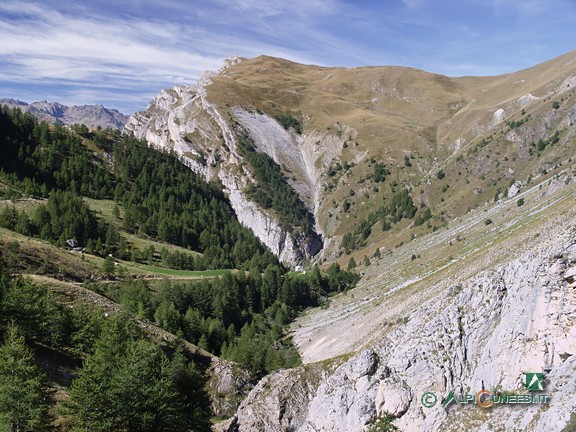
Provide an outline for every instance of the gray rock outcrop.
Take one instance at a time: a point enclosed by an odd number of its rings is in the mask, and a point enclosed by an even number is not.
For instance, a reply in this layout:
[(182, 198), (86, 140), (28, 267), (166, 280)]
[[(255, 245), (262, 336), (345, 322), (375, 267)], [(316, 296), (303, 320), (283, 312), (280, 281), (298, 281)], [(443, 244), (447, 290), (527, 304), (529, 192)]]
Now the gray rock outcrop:
[(53, 103), (45, 101), (37, 102), (30, 104), (14, 99), (1, 99), (0, 105), (6, 105), (10, 107), (16, 107), (35, 116), (40, 121), (46, 121), (50, 123), (57, 123), (66, 125), (79, 124), (84, 124), (91, 128), (101, 127), (102, 128), (122, 129), (127, 122), (129, 117), (114, 109), (107, 108), (101, 105), (68, 106), (58, 103)]
[[(385, 413), (396, 416), (395, 424), (404, 431), (463, 430), (561, 430), (576, 410), (576, 384), (573, 378), (576, 368), (576, 258), (576, 231), (568, 219), (564, 225), (556, 225), (540, 248), (527, 248), (500, 265), (459, 282), (415, 308), (405, 324), (398, 327), (372, 347), (361, 351), (319, 380), (308, 380), (302, 373), (303, 368), (272, 374), (257, 386), (240, 407), (232, 430), (245, 431), (267, 430), (326, 431), (363, 431), (370, 421)], [(445, 408), (440, 404), (451, 390), (457, 395), (481, 391), (525, 393), (525, 376), (527, 372), (545, 373), (547, 386), (543, 393), (549, 395), (549, 404), (503, 405), (487, 410), (474, 406), (467, 407), (454, 403)], [(425, 392), (434, 392), (439, 402), (432, 408), (424, 407), (420, 399)], [(292, 403), (292, 418), (285, 413), (279, 420), (277, 406)], [(295, 402), (286, 387), (307, 388)], [(321, 362), (304, 368), (321, 368)]]
[(519, 181), (515, 181), (510, 187), (508, 191), (508, 198), (514, 198), (520, 191), (522, 187), (522, 183)]

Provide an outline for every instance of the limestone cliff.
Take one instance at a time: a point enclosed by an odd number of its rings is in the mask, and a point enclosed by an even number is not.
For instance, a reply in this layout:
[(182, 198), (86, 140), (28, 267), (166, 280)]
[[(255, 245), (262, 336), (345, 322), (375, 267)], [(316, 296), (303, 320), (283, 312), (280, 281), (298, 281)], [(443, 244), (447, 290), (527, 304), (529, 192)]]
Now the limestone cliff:
[[(188, 167), (203, 176), (208, 181), (216, 179), (220, 181), (240, 222), (247, 226), (284, 262), (290, 265), (296, 265), (318, 253), (322, 246), (320, 235), (304, 236), (281, 227), (276, 215), (260, 207), (248, 197), (246, 190), (249, 185), (258, 186), (250, 171), (239, 154), (237, 139), (232, 123), (236, 121), (248, 130), (257, 150), (269, 153), (276, 162), (286, 164), (294, 169), (300, 169), (307, 175), (307, 168), (298, 147), (299, 136), (286, 132), (274, 119), (261, 114), (256, 121), (252, 121), (255, 115), (238, 108), (223, 113), (207, 99), (206, 87), (211, 84), (210, 74), (205, 74), (195, 86), (184, 86), (162, 91), (149, 105), (147, 110), (134, 114), (124, 129), (158, 148), (176, 151)], [(305, 183), (291, 182), (306, 204), (313, 208), (313, 180)], [(292, 158), (284, 158), (289, 153)]]

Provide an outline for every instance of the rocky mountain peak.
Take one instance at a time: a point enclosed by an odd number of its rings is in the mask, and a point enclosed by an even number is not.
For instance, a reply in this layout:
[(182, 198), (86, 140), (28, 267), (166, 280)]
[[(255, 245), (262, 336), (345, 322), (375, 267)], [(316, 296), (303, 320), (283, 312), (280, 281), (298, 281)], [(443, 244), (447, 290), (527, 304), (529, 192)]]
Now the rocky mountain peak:
[(13, 99), (6, 98), (0, 100), (0, 105), (6, 105), (10, 107), (17, 107), (35, 116), (38, 120), (69, 125), (74, 124), (84, 124), (91, 128), (99, 127), (104, 128), (122, 129), (129, 117), (114, 109), (108, 109), (101, 105), (66, 106), (57, 102), (40, 101), (29, 104), (25, 102)]

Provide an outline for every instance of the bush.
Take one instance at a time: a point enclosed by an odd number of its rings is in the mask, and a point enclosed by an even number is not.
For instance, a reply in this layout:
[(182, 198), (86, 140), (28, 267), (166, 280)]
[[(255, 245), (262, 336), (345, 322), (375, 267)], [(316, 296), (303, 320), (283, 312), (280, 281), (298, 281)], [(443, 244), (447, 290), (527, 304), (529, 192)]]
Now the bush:
[(300, 120), (291, 115), (284, 115), (282, 114), (275, 117), (278, 122), (282, 125), (284, 129), (288, 130), (291, 126), (293, 128), (296, 133), (301, 134), (302, 132), (302, 125)]
[(372, 178), (375, 182), (380, 183), (385, 181), (387, 176), (391, 173), (390, 172), (383, 163), (376, 162), (374, 165), (373, 171)]
[(387, 412), (383, 412), (376, 418), (370, 421), (368, 427), (367, 432), (391, 432), (400, 430), (392, 423), (396, 418), (395, 416)]
[(348, 269), (349, 271), (353, 269), (358, 265), (353, 257), (351, 257), (348, 263), (347, 269)]

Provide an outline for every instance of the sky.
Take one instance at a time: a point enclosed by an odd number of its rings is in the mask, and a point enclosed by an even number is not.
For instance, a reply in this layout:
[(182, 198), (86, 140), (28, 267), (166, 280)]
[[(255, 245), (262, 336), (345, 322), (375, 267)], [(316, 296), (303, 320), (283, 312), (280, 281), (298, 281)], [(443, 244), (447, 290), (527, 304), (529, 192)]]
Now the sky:
[(162, 89), (184, 84), (193, 84), (204, 70), (217, 71), (225, 58), (234, 55), (250, 58), (265, 54), (306, 64), (347, 67), (392, 65), (413, 67), (450, 76), (496, 75), (524, 69), (576, 49), (576, 0), (220, 0), (0, 0), (0, 98), (8, 97), (30, 102), (45, 100), (71, 105), (100, 104), (128, 114), (145, 109), (149, 101)]

